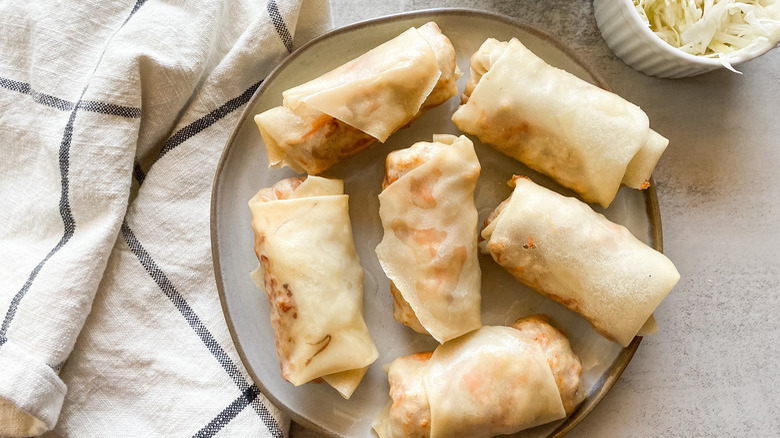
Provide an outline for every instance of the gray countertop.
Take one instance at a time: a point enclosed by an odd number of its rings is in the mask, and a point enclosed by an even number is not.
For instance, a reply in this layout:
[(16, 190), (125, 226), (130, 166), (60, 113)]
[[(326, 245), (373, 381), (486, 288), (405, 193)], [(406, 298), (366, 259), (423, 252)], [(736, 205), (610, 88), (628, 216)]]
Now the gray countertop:
[[(614, 56), (601, 37), (594, 19), (590, 0), (496, 0), (480, 1), (366, 0), (333, 0), (332, 9), (336, 27), (370, 18), (407, 11), (440, 7), (465, 7), (499, 12), (545, 31), (572, 48), (603, 77), (617, 93), (642, 107), (649, 115), (653, 128), (670, 139), (670, 145), (654, 171), (663, 221), (665, 254), (674, 261), (683, 278), (655, 313), (661, 332), (645, 339), (623, 375), (597, 408), (568, 437), (702, 437), (723, 436), (780, 437), (780, 296), (780, 179), (777, 175), (780, 165), (780, 49), (739, 67), (742, 76), (724, 70), (686, 79), (655, 79), (633, 70)], [(318, 436), (294, 424), (290, 435), (295, 438)]]

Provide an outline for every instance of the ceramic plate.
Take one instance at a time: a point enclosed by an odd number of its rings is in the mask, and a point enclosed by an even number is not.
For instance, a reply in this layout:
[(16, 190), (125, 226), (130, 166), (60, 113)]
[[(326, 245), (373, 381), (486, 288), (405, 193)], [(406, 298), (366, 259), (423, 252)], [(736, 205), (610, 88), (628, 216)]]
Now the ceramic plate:
[[(458, 83), (462, 91), (468, 78), (470, 57), (489, 36), (503, 41), (515, 36), (546, 61), (600, 86), (607, 85), (566, 48), (541, 31), (490, 13), (470, 10), (429, 10), (381, 18), (340, 28), (309, 43), (286, 59), (266, 80), (254, 96), (223, 153), (215, 179), (212, 200), (212, 240), (216, 277), (224, 311), (234, 342), (247, 369), (264, 394), (299, 423), (333, 436), (375, 437), (370, 424), (389, 399), (387, 378), (382, 366), (400, 356), (436, 347), (434, 339), (415, 333), (393, 319), (389, 284), (373, 251), (382, 238), (378, 201), (387, 153), (422, 140), (430, 141), (433, 133), (460, 133), (449, 118), (458, 106), (458, 96), (426, 113), (409, 127), (391, 136), (385, 144), (378, 143), (330, 168), (323, 176), (345, 179), (345, 192), (350, 195), (350, 212), (357, 251), (365, 271), (364, 292), (364, 316), (380, 354), (350, 400), (344, 400), (329, 385), (310, 383), (296, 388), (281, 378), (265, 294), (254, 285), (248, 274), (259, 264), (253, 251), (253, 235), (250, 225), (251, 215), (246, 202), (260, 189), (295, 174), (290, 169), (269, 169), (263, 142), (252, 116), (281, 103), (281, 91), (314, 78), (412, 27), (434, 20), (456, 47), (458, 66), (465, 73)], [(518, 434), (524, 437), (560, 437), (585, 417), (612, 386), (639, 345), (639, 337), (626, 349), (599, 336), (584, 319), (516, 282), (488, 256), (479, 256), (483, 272), (482, 311), (484, 325), (508, 325), (523, 316), (544, 312), (570, 338), (573, 349), (582, 358), (587, 399), (568, 418)], [(473, 138), (482, 169), (475, 195), (481, 222), (511, 192), (506, 182), (514, 174), (524, 174), (541, 184), (570, 195), (568, 191)], [(626, 225), (637, 237), (661, 250), (661, 230), (655, 193), (652, 187), (646, 192), (623, 188), (605, 214), (613, 221)]]

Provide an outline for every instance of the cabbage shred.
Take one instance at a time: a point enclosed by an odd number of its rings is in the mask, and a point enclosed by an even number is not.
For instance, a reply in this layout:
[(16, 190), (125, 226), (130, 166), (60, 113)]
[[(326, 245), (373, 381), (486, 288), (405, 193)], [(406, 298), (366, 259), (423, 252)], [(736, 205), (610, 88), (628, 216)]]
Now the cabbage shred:
[(749, 0), (745, 1), (727, 0), (633, 0), (638, 13), (656, 35), (669, 44), (691, 54), (708, 57), (718, 57), (727, 68), (735, 71), (728, 60), (747, 57), (754, 53), (761, 53), (780, 44), (780, 0)]

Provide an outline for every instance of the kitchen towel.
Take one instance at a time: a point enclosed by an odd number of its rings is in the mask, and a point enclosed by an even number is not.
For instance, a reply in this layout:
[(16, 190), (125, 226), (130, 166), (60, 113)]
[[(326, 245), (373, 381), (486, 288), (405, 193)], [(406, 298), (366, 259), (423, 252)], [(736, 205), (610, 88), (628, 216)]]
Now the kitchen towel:
[(260, 392), (247, 374), (234, 347), (223, 316), (214, 280), (209, 231), (211, 187), (219, 156), (246, 103), (271, 70), (296, 47), (329, 28), (331, 21), (328, 0), (101, 0), (20, 2), (0, 1), (0, 285), (0, 437), (41, 435), (66, 437), (117, 436), (286, 436), (289, 422)]

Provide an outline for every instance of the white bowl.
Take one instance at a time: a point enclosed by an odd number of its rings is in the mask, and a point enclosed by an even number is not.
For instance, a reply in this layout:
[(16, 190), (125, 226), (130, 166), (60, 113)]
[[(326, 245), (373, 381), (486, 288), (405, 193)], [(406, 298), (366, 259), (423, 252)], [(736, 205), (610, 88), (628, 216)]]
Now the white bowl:
[[(692, 55), (670, 45), (653, 33), (637, 12), (632, 0), (593, 0), (594, 12), (597, 24), (608, 46), (627, 64), (637, 70), (652, 76), (664, 78), (677, 78), (697, 75), (725, 67), (719, 59)], [(756, 50), (729, 58), (729, 63), (733, 66), (757, 57), (774, 47), (768, 46), (760, 50)]]

